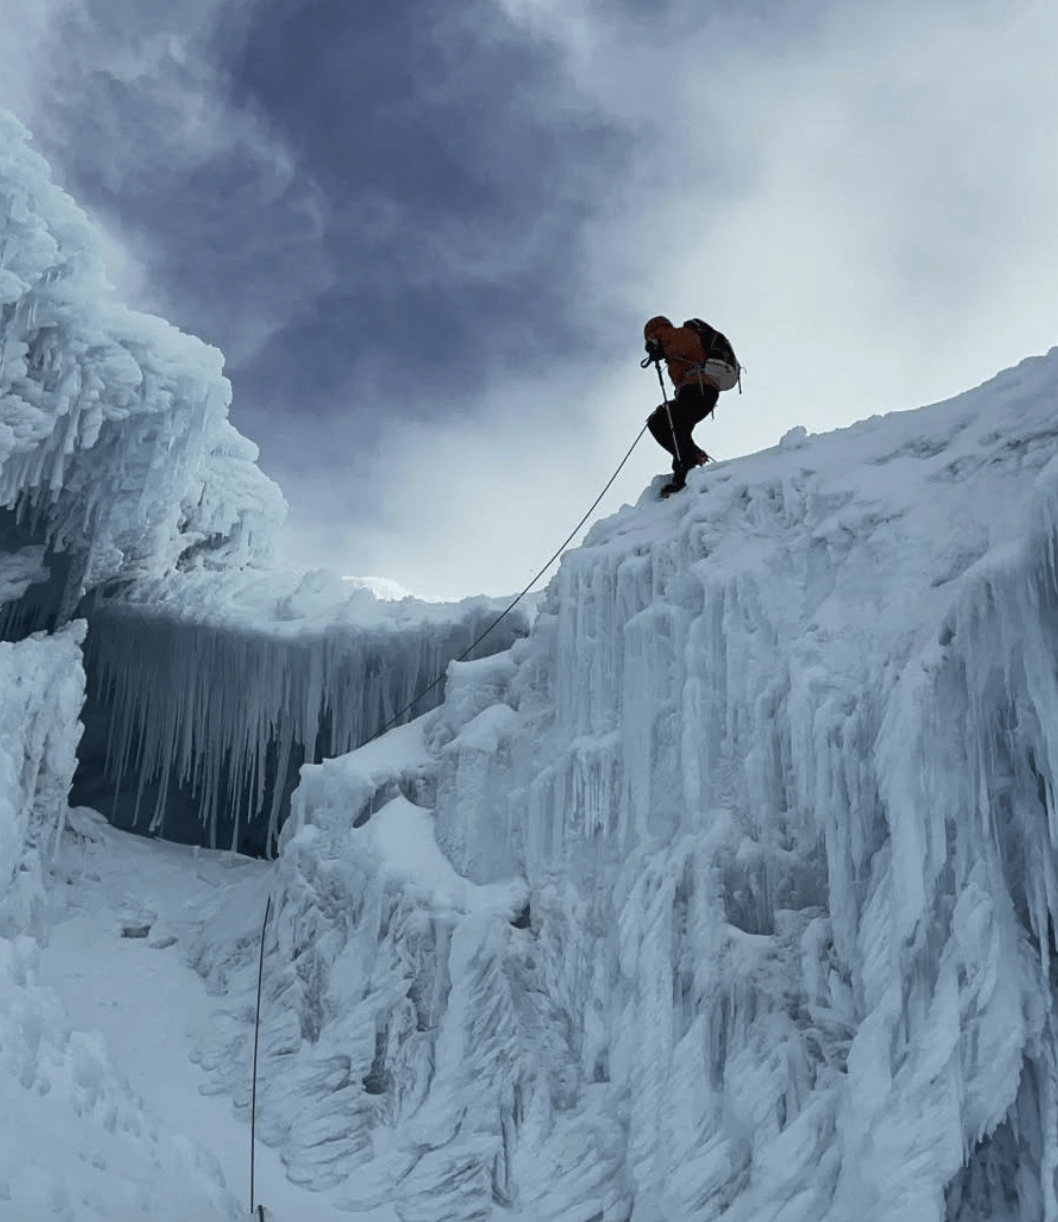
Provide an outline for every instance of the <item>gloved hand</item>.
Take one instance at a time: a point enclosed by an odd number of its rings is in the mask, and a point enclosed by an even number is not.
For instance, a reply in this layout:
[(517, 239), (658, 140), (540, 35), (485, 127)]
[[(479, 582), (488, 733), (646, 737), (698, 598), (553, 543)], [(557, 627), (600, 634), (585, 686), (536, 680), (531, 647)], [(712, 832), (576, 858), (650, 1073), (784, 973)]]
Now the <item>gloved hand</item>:
[(648, 362), (659, 362), (665, 358), (665, 353), (659, 340), (655, 339), (646, 340), (645, 347)]

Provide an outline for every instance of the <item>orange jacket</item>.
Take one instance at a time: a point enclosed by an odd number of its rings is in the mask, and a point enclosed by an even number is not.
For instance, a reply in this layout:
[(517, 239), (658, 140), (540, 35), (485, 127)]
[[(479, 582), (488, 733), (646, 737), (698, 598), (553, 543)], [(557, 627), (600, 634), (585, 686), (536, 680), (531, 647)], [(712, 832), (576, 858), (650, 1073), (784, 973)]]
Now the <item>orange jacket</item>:
[(666, 317), (659, 316), (650, 320), (644, 327), (645, 340), (657, 340), (663, 349), (669, 374), (677, 391), (686, 385), (698, 382), (699, 378), (696, 368), (705, 361), (706, 355), (698, 335), (691, 327), (674, 327)]

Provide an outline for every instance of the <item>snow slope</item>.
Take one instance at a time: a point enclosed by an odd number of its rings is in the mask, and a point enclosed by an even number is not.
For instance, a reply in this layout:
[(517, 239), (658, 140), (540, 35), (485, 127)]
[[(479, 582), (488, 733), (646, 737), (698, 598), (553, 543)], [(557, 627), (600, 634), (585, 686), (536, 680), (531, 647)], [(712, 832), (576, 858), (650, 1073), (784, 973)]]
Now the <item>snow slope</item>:
[[(216, 1003), (187, 962), (187, 948), (198, 932), (203, 908), (222, 892), (229, 912), (260, 926), (263, 909), (259, 902), (269, 873), (264, 863), (230, 854), (196, 850), (118, 833), (92, 812), (82, 808), (72, 813), (73, 834), (66, 836), (56, 864), (52, 905), (54, 926), (40, 962), (41, 983), (53, 989), (77, 1029), (92, 1032), (112, 1050), (132, 1088), (158, 1123), (174, 1133), (190, 1134), (214, 1158), (231, 1192), (240, 1200), (240, 1217), (248, 1214), (249, 1134), (248, 1124), (249, 1079), (241, 1090), (237, 1110), (228, 1098), (201, 1093), (202, 1073), (190, 1060), (203, 1032), (213, 1023)], [(255, 1201), (265, 1202), (279, 1221), (333, 1222), (348, 1217), (318, 1194), (308, 1194), (288, 1180), (276, 1155), (259, 1143), (255, 1161)], [(373, 1222), (391, 1222), (392, 1214), (382, 1212)], [(114, 1222), (124, 1222), (122, 1213), (108, 1214)]]
[[(330, 1189), (356, 1209), (392, 1201), (401, 1218), (700, 1219), (863, 1222), (1057, 1218), (1058, 1112), (1052, 945), (1056, 884), (1058, 349), (949, 402), (812, 438), (795, 428), (775, 450), (692, 473), (687, 493), (660, 504), (650, 494), (595, 527), (582, 547), (565, 555), (529, 637), (498, 657), (451, 667), (444, 706), (360, 752), (304, 769), (273, 882), (279, 913), (268, 940), (263, 1056), (265, 1129), (298, 1180)], [(249, 1033), (233, 982), (255, 953), (244, 937), (226, 937), (222, 903), (196, 953), (200, 969), (230, 986), (227, 1026), (202, 1060), (220, 1089), (245, 1081)]]

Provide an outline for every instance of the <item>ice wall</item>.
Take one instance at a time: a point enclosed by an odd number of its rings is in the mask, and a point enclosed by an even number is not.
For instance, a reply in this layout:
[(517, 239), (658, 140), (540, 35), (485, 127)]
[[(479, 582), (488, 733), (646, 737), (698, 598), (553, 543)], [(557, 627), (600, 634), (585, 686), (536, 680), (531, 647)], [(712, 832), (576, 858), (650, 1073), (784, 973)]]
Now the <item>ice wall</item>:
[(91, 693), (74, 801), (103, 811), (115, 824), (176, 839), (271, 854), (302, 764), (350, 751), (414, 705), (413, 716), (431, 709), (442, 698), (446, 663), (473, 648), (472, 657), (504, 650), (528, 631), (535, 599), (528, 598), (498, 623), (505, 603), (479, 597), (452, 604), (384, 600), (323, 570), (299, 577), (276, 572), (222, 574), (208, 569), (136, 584), (91, 606), (87, 662)]
[[(1054, 1011), (1058, 737), (1058, 349), (949, 402), (811, 439), (794, 429), (774, 451), (692, 473), (687, 494), (621, 511), (565, 556), (529, 637), (502, 656), (451, 668), (445, 705), (410, 727), (350, 756), (305, 769), (276, 870), (277, 917), (267, 943), (262, 1072), (264, 1129), (298, 1180), (329, 1188), (357, 1209), (392, 1200), (402, 1218), (629, 1220), (1005, 1222), (1058, 1219), (1058, 1066)], [(255, 968), (252, 931), (217, 938), (215, 921), (204, 926), (197, 961), (232, 999), (202, 1064), (241, 1100), (251, 1037), (245, 1014)]]
[[(286, 510), (281, 494), (256, 467), (257, 450), (226, 419), (231, 395), (218, 351), (158, 319), (133, 312), (113, 300), (105, 278), (98, 233), (71, 200), (49, 181), (47, 164), (28, 147), (28, 135), (9, 115), (0, 112), (0, 640), (64, 624), (75, 611), (89, 616), (87, 725), (74, 800), (95, 805), (124, 826), (260, 852), (274, 845), (301, 762), (359, 745), (441, 674), (448, 659), (464, 651), (500, 609), (487, 599), (439, 608), (409, 600), (390, 605), (370, 596), (334, 598), (335, 576), (309, 575), (300, 585), (268, 567), (272, 540)], [(481, 647), (501, 650), (528, 626), (521, 610)], [(427, 710), (441, 697), (440, 683), (420, 705)]]
[(111, 579), (154, 576), (203, 556), (216, 565), (264, 561), (286, 508), (278, 489), (254, 465), (258, 450), (226, 420), (231, 395), (219, 352), (160, 319), (133, 312), (114, 301), (104, 273), (99, 236), (71, 199), (50, 182), (47, 164), (28, 147), (28, 135), (9, 114), (0, 111), (0, 617), (0, 636), (49, 626), (70, 616), (83, 592)]

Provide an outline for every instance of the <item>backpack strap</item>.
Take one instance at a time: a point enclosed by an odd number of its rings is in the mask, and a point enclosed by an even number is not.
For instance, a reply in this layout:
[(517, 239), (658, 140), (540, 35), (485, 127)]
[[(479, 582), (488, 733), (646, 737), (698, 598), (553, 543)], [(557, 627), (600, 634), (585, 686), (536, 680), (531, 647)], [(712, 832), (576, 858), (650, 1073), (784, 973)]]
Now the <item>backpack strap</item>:
[[(685, 321), (683, 326), (694, 330), (700, 341), (704, 354), (701, 362), (688, 367), (685, 372), (689, 374), (698, 376), (700, 387), (704, 391), (706, 366), (713, 360), (734, 370), (740, 394), (742, 393), (741, 380), (742, 368), (729, 341), (722, 333), (700, 319), (694, 318)], [(722, 350), (714, 357), (713, 353), (718, 347)]]
[[(703, 364), (709, 360), (716, 343), (717, 338), (720, 333), (710, 325), (697, 318), (693, 318), (685, 321), (683, 325), (694, 330), (703, 346)], [(708, 334), (708, 343), (705, 339)]]

